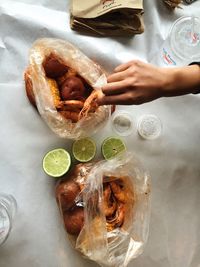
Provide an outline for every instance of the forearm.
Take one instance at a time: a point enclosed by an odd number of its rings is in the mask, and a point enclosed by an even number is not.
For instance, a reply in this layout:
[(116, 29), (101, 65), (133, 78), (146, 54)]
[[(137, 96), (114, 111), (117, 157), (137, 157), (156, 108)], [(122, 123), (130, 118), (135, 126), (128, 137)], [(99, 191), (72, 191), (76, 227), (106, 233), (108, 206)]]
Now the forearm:
[(127, 63), (121, 65), (116, 68), (114, 73), (108, 77), (108, 83), (102, 89), (104, 95), (99, 101), (100, 105), (111, 104), (115, 104), (128, 105), (133, 104), (137, 105), (154, 100), (160, 97), (164, 97), (175, 96), (183, 95), (200, 91), (200, 67), (196, 64), (189, 66), (184, 67), (166, 68), (157, 67), (137, 60), (134, 60)]
[(171, 69), (165, 69), (166, 73), (166, 77), (164, 86), (163, 87), (163, 96), (175, 96), (187, 94), (192, 93), (194, 93), (200, 90), (200, 66), (196, 65), (192, 65), (190, 66), (182, 67)]

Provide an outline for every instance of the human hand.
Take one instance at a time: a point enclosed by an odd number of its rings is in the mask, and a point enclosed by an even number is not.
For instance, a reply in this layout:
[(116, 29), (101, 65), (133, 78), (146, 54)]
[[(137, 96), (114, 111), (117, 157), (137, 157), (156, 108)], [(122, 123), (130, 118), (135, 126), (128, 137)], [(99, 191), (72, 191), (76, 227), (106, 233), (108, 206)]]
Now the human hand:
[[(163, 68), (154, 66), (143, 62), (138, 60), (134, 60), (127, 63), (121, 65), (116, 68), (113, 74), (109, 75), (107, 80), (108, 84), (101, 88), (104, 94), (104, 95), (99, 101), (99, 105), (110, 104), (116, 104), (127, 105), (134, 104), (136, 105), (151, 101), (160, 97), (165, 96), (174, 96), (194, 92), (194, 88), (198, 83), (198, 76), (200, 79), (200, 70), (198, 66), (190, 66), (179, 68)], [(191, 82), (191, 75), (195, 75), (195, 79)]]

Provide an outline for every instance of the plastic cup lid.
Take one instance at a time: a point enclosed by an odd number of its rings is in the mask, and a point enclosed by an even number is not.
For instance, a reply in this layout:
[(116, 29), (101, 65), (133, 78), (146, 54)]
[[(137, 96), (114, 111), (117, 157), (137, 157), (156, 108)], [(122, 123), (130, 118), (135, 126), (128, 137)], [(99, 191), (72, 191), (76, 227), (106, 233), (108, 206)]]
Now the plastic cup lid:
[(133, 121), (131, 116), (128, 112), (124, 111), (118, 111), (117, 113), (116, 111), (112, 117), (112, 127), (116, 134), (123, 136), (127, 136), (131, 134), (133, 130)]
[(170, 33), (170, 45), (172, 50), (179, 58), (192, 60), (194, 61), (199, 60), (200, 56), (200, 18), (196, 17), (188, 16), (186, 17), (182, 17), (175, 21), (175, 22), (172, 26)]
[(155, 139), (160, 136), (162, 129), (162, 124), (160, 120), (157, 116), (149, 114), (145, 115), (144, 115), (139, 118), (137, 128), (139, 135), (145, 139), (149, 139), (150, 140)]

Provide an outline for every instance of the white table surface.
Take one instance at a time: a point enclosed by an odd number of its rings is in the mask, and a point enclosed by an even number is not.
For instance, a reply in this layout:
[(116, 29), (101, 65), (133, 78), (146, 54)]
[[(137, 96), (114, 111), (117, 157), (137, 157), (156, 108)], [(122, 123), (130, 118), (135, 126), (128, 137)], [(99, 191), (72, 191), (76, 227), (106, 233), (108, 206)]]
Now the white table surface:
[[(55, 137), (28, 102), (24, 90), (23, 73), (28, 61), (28, 51), (33, 42), (39, 37), (53, 37), (62, 38), (72, 42), (85, 52), (89, 57), (94, 59), (110, 72), (118, 64), (137, 57), (148, 62), (158, 50), (170, 28), (172, 23), (178, 18), (184, 15), (200, 15), (200, 1), (172, 12), (167, 11), (161, 0), (144, 0), (144, 20), (146, 27), (144, 34), (138, 35), (132, 38), (96, 38), (78, 34), (69, 30), (68, 1), (32, 0), (0, 0), (0, 145), (0, 191), (13, 194), (18, 203), (18, 212), (11, 235), (5, 244), (0, 247), (0, 267), (90, 267), (98, 265), (82, 258), (77, 252), (72, 249), (61, 225), (61, 221), (54, 197), (54, 189), (55, 181), (44, 174), (41, 165), (41, 161), (45, 152), (53, 148), (61, 146), (69, 150), (72, 142)], [(138, 137), (136, 130), (125, 141), (130, 150), (134, 151), (149, 171), (152, 177), (152, 213), (151, 217), (149, 239), (143, 254), (128, 265), (132, 267), (200, 267), (200, 129), (200, 97), (196, 95), (190, 95), (175, 98), (161, 99), (140, 106), (118, 107), (131, 112), (135, 123), (141, 114), (152, 113), (160, 117), (163, 124), (163, 133), (159, 139), (152, 141), (145, 141)], [(99, 144), (106, 137), (112, 134), (110, 124), (94, 137)]]

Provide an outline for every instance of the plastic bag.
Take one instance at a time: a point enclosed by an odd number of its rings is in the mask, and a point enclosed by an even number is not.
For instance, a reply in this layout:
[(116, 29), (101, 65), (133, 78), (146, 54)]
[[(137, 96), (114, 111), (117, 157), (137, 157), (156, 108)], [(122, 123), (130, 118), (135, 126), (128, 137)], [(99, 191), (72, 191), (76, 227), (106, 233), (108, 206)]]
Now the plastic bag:
[(105, 125), (108, 120), (110, 113), (110, 106), (99, 106), (95, 112), (88, 113), (88, 115), (75, 123), (63, 117), (56, 109), (49, 85), (47, 81), (42, 63), (47, 56), (52, 52), (60, 57), (66, 65), (76, 71), (94, 90), (106, 84), (106, 76), (100, 67), (86, 56), (83, 53), (70, 43), (63, 40), (50, 38), (44, 38), (36, 41), (31, 49), (29, 58), (30, 62), (29, 71), (29, 78), (31, 79), (35, 98), (38, 111), (48, 125), (55, 133), (61, 137), (75, 139), (82, 137), (88, 136), (96, 132)]
[[(81, 164), (77, 165), (73, 171), (69, 175), (60, 181), (56, 188), (56, 196), (65, 227), (74, 246), (78, 250), (86, 257), (96, 262), (102, 266), (125, 267), (134, 258), (141, 254), (148, 237), (148, 233), (150, 212), (150, 177), (143, 169), (132, 153), (126, 153), (117, 158), (107, 161), (101, 161), (97, 163)], [(107, 216), (111, 207), (107, 202), (106, 186), (110, 186), (112, 192), (116, 202), (117, 208), (111, 219)], [(76, 233), (73, 232), (77, 222), (74, 216), (76, 209), (83, 210), (77, 215), (77, 220), (81, 219), (81, 226)], [(80, 191), (75, 193), (74, 198), (70, 197), (70, 193), (73, 186), (71, 182), (75, 183), (80, 186)], [(71, 232), (71, 227), (72, 225), (73, 231)], [(122, 214), (124, 216), (121, 221)]]

